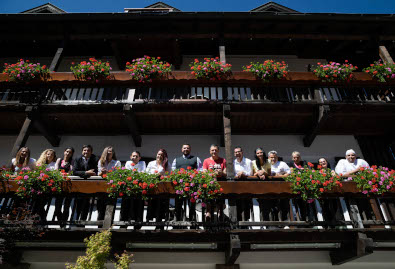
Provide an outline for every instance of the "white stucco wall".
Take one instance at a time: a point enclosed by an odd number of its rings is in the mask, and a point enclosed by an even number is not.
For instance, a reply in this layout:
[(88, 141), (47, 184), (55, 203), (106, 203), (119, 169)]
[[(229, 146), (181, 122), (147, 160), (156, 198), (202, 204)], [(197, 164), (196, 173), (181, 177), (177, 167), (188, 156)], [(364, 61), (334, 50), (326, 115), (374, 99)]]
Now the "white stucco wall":
[[(327, 157), (332, 166), (334, 165), (334, 157), (343, 156), (346, 150), (352, 148), (357, 152), (357, 155), (363, 157), (357, 142), (353, 136), (349, 135), (327, 136), (317, 136), (311, 147), (303, 147), (302, 136), (294, 135), (232, 135), (232, 142), (233, 146), (241, 146), (246, 157), (253, 158), (254, 151), (256, 147), (263, 147), (265, 151), (276, 150), (280, 156), (284, 158), (284, 161), (290, 161), (292, 151), (300, 151), (304, 160), (316, 162), (319, 157), (323, 156)], [(166, 149), (170, 160), (180, 155), (182, 143), (189, 143), (192, 147), (192, 154), (199, 156), (202, 159), (209, 157), (209, 146), (212, 144), (219, 144), (219, 136), (209, 135), (142, 135), (142, 147), (138, 149), (144, 157), (155, 157), (158, 149), (162, 147)], [(64, 148), (68, 146), (73, 146), (76, 150), (76, 155), (80, 155), (80, 149), (83, 144), (92, 144), (95, 155), (100, 155), (105, 146), (111, 145), (115, 148), (118, 159), (124, 161), (128, 160), (132, 151), (136, 149), (130, 137), (128, 136), (62, 136), (60, 146), (55, 148), (58, 158), (62, 156)], [(53, 148), (43, 136), (30, 136), (28, 140), (27, 145), (31, 150), (33, 158), (38, 158), (41, 152), (47, 148)], [(6, 164), (17, 136), (0, 136), (0, 164)], [(222, 147), (220, 155), (225, 156), (225, 151)]]

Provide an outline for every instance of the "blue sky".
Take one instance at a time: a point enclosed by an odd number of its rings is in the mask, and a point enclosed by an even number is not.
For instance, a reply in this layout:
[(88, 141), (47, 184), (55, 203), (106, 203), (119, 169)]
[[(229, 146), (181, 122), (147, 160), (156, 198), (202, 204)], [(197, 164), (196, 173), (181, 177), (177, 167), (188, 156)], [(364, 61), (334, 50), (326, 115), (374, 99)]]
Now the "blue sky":
[[(395, 13), (395, 0), (301, 0), (277, 0), (276, 2), (301, 12), (325, 12), (348, 13)], [(139, 8), (158, 2), (154, 0), (115, 0), (111, 1), (91, 0), (51, 0), (51, 3), (68, 12), (123, 12), (123, 8)], [(167, 0), (163, 2), (185, 11), (248, 11), (267, 2), (266, 0), (200, 0), (196, 1), (186, 0)], [(43, 4), (48, 2), (48, 0), (0, 0), (0, 13), (17, 13)]]

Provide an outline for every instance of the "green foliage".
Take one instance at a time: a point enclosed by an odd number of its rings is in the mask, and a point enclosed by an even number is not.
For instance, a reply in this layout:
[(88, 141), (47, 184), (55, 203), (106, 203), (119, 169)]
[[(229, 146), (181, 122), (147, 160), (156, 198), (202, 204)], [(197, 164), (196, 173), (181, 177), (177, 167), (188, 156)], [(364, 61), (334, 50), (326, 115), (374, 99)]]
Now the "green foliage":
[(104, 79), (111, 79), (110, 72), (112, 69), (109, 63), (110, 62), (103, 62), (99, 61), (94, 58), (90, 58), (88, 62), (87, 61), (83, 61), (80, 63), (75, 65), (74, 61), (71, 67), (70, 68), (74, 75), (76, 79), (90, 81), (94, 81), (99, 82), (99, 80)]
[(356, 70), (359, 67), (351, 65), (346, 59), (344, 64), (342, 64), (334, 62), (330, 62), (329, 64), (325, 64), (317, 63), (317, 67), (313, 70), (313, 72), (317, 77), (322, 79), (323, 82), (330, 82), (349, 81), (354, 78), (352, 72)]
[(224, 79), (228, 78), (231, 74), (231, 64), (225, 64), (220, 61), (218, 57), (214, 58), (204, 58), (204, 62), (200, 62), (197, 58), (190, 65), (192, 71), (191, 74), (195, 76), (195, 78), (199, 79), (218, 80)]
[(126, 72), (130, 73), (132, 79), (143, 83), (146, 82), (152, 82), (153, 79), (163, 78), (171, 72), (171, 66), (168, 62), (160, 61), (161, 57), (156, 57), (158, 58), (147, 56), (143, 56), (145, 57), (132, 60), (132, 63), (128, 62), (126, 64)]
[[(86, 243), (87, 250), (86, 251), (86, 255), (78, 257), (77, 261), (75, 265), (70, 264), (66, 264), (66, 269), (106, 269), (105, 264), (110, 255), (111, 247), (111, 234), (110, 230), (104, 230), (106, 231), (99, 232), (87, 238), (83, 241)], [(125, 253), (120, 256), (116, 255), (118, 259), (117, 263), (114, 264), (117, 269), (127, 269), (129, 264), (133, 262), (131, 258), (132, 256)]]
[(256, 62), (258, 63), (252, 63), (251, 61), (251, 64), (247, 66), (243, 66), (244, 71), (253, 73), (255, 76), (259, 78), (265, 82), (269, 82), (271, 80), (276, 79), (280, 79), (285, 78), (288, 73), (288, 67), (285, 63), (284, 61), (280, 63), (281, 62), (275, 62), (272, 60), (267, 60), (262, 63)]
[(373, 63), (375, 64), (370, 64), (370, 67), (363, 69), (363, 71), (369, 74), (374, 78), (375, 78), (380, 82), (385, 82), (390, 79), (394, 79), (395, 77), (395, 64), (388, 63), (384, 63), (380, 60)]
[(3, 73), (9, 75), (10, 81), (21, 82), (27, 82), (36, 79), (47, 79), (50, 72), (46, 65), (40, 65), (40, 63), (36, 63), (34, 64), (29, 62), (29, 60), (23, 61), (25, 60), (21, 59), (15, 64), (9, 64), (5, 63)]
[(39, 166), (32, 170), (28, 169), (23, 169), (19, 172), (15, 178), (17, 182), (18, 186), (16, 193), (19, 197), (26, 198), (41, 196), (47, 194), (58, 194), (62, 192), (62, 188), (63, 182), (70, 180), (67, 175), (58, 170), (51, 170), (46, 168), (46, 164), (42, 166)]
[(102, 177), (105, 178), (108, 185), (107, 193), (108, 192), (110, 197), (115, 198), (125, 196), (140, 196), (145, 200), (150, 191), (156, 188), (157, 184), (160, 180), (158, 175), (145, 173), (146, 172), (139, 172), (135, 169), (129, 170), (124, 167), (120, 168), (117, 168), (112, 171), (110, 171)]
[(293, 193), (300, 195), (302, 199), (309, 202), (313, 202), (315, 198), (316, 199), (320, 198), (322, 194), (330, 190), (336, 186), (342, 187), (341, 178), (333, 173), (330, 169), (322, 169), (319, 165), (318, 169), (314, 169), (312, 163), (308, 163), (309, 167), (306, 166), (304, 169), (294, 169), (293, 167), (291, 174), (285, 178), (285, 181), (290, 182)]

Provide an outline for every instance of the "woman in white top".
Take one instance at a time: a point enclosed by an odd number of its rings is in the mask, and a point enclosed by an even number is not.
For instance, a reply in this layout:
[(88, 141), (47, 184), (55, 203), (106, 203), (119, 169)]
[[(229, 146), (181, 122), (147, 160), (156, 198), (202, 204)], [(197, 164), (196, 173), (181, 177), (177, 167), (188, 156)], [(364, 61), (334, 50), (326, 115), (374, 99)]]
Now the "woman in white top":
[(169, 172), (172, 170), (171, 169), (168, 162), (168, 156), (166, 150), (160, 148), (156, 156), (156, 160), (149, 162), (149, 163), (146, 169), (146, 172), (152, 174), (158, 174), (163, 175), (167, 172)]
[(48, 169), (53, 170), (55, 169), (56, 159), (56, 154), (54, 150), (52, 149), (45, 149), (41, 154), (38, 160), (37, 161), (37, 166), (41, 166), (46, 165)]
[(98, 165), (98, 175), (100, 176), (107, 173), (109, 170), (113, 170), (118, 167), (119, 168), (121, 167), (121, 163), (117, 160), (115, 151), (114, 150), (112, 146), (109, 146), (104, 149), (100, 159), (99, 158)]
[(34, 169), (36, 165), (36, 160), (32, 158), (30, 158), (30, 149), (27, 147), (24, 147), (20, 148), (16, 155), (16, 157), (12, 159), (12, 163), (11, 168), (13, 171), (18, 172), (22, 169), (25, 168)]
[(139, 151), (133, 151), (130, 157), (131, 161), (127, 161), (125, 167), (127, 168), (125, 169), (131, 170), (135, 169), (139, 172), (144, 172), (146, 169), (146, 165), (144, 161), (140, 161), (141, 159), (141, 155)]

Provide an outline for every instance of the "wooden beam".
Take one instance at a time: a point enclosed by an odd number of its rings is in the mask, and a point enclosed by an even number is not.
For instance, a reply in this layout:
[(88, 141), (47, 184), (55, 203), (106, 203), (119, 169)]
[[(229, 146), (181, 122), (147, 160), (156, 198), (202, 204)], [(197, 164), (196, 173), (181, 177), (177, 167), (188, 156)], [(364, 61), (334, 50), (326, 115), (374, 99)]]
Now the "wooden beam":
[(58, 147), (60, 143), (60, 137), (57, 136), (53, 130), (54, 129), (49, 128), (42, 120), (40, 116), (40, 114), (37, 108), (33, 108), (33, 109), (28, 115), (28, 116), (31, 120), (34, 127), (38, 132), (42, 134), (53, 147)]
[(175, 70), (180, 70), (182, 63), (183, 63), (183, 59), (180, 47), (180, 43), (179, 43), (178, 39), (174, 39), (173, 44), (173, 64), (175, 68)]
[(232, 179), (234, 178), (233, 159), (232, 144), (231, 137), (231, 121), (230, 116), (231, 118), (230, 105), (223, 105), (223, 116), (224, 132), (225, 150), (226, 162), (227, 177), (228, 179)]
[[(15, 142), (11, 152), (10, 155), (8, 165), (10, 168), (12, 158), (14, 158), (16, 154), (19, 150), (20, 148), (25, 146), (31, 131), (32, 125), (32, 120), (28, 117), (27, 116), (22, 127)], [(32, 109), (32, 107), (30, 106), (26, 108), (26, 112), (30, 112)]]
[(128, 127), (133, 141), (136, 147), (141, 147), (142, 143), (142, 138), (140, 134), (139, 127), (138, 128), (136, 117), (132, 109), (132, 105), (125, 105), (123, 109), (126, 123)]
[(388, 51), (385, 46), (379, 46), (379, 55), (381, 59), (382, 59), (384, 63), (387, 63), (394, 64), (394, 62)]
[(315, 89), (315, 98), (319, 106), (318, 107), (318, 118), (316, 122), (313, 125), (312, 129), (304, 136), (303, 141), (305, 147), (310, 147), (320, 130), (322, 126), (330, 116), (330, 109), (329, 105), (324, 105), (324, 102), (321, 93), (319, 89)]
[(343, 243), (341, 248), (335, 251), (330, 252), (330, 257), (333, 265), (339, 265), (373, 253), (374, 244), (373, 239), (367, 237), (366, 234), (361, 233), (357, 233), (354, 240), (347, 242)]
[(230, 241), (229, 246), (225, 253), (225, 264), (228, 265), (233, 265), (236, 261), (240, 254), (241, 248), (241, 243), (238, 235), (232, 234), (230, 236)]
[(118, 70), (119, 70), (125, 66), (123, 66), (124, 64), (121, 59), (121, 53), (120, 53), (118, 44), (114, 41), (111, 41), (111, 47), (113, 51), (115, 59), (116, 59), (116, 62), (118, 66)]
[(51, 64), (49, 68), (50, 71), (56, 71), (63, 56), (64, 45), (63, 41), (61, 45), (59, 48), (58, 48), (53, 59), (52, 60)]

